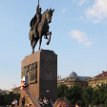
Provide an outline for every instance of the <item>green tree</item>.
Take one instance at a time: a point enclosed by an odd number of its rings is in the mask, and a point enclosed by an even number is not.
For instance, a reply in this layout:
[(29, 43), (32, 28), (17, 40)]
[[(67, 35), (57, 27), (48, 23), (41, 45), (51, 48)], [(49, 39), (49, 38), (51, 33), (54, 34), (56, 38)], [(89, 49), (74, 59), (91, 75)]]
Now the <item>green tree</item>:
[(0, 105), (10, 105), (14, 98), (18, 100), (19, 100), (20, 95), (16, 93), (12, 92), (4, 94), (0, 94)]
[(87, 88), (83, 88), (82, 95), (82, 99), (84, 103), (85, 106), (88, 107), (89, 103), (90, 105), (92, 101), (93, 89), (94, 88), (88, 87)]
[(75, 86), (69, 88), (68, 90), (68, 94), (66, 96), (70, 101), (73, 105), (74, 104), (78, 101), (81, 102), (82, 100), (81, 101), (82, 93), (82, 87), (78, 86), (75, 85)]
[(106, 102), (107, 96), (107, 84), (102, 84), (99, 86), (97, 86), (97, 90), (99, 93), (99, 97), (98, 95), (99, 99), (99, 102), (100, 104), (104, 104)]
[(68, 88), (66, 85), (62, 84), (61, 85), (57, 87), (57, 97), (65, 97), (67, 92)]

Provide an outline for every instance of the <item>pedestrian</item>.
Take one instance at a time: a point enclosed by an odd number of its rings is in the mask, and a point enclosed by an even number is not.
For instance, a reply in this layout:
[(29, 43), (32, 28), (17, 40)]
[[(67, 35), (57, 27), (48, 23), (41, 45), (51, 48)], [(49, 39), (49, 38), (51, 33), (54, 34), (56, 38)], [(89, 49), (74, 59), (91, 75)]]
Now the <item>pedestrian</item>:
[(38, 104), (39, 102), (40, 107), (43, 107), (44, 105), (42, 98), (39, 98)]
[(71, 107), (71, 105), (69, 101), (65, 98), (61, 97), (63, 98), (59, 98), (55, 101), (54, 106), (55, 107)]
[(13, 100), (11, 104), (12, 107), (15, 107), (15, 101)]
[(81, 105), (79, 101), (78, 100), (75, 104), (75, 107), (81, 107)]
[(17, 107), (18, 102), (14, 97), (14, 99), (11, 104), (12, 107)]

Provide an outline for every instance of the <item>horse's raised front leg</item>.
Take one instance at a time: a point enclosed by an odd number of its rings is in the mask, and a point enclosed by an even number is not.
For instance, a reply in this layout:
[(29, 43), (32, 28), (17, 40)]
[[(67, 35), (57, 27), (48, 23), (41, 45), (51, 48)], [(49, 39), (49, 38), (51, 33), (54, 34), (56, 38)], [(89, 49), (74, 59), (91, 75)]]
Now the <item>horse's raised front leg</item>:
[(47, 34), (48, 36), (47, 40), (48, 38), (48, 40), (46, 44), (49, 45), (49, 44), (51, 40), (51, 38), (52, 32), (48, 32)]

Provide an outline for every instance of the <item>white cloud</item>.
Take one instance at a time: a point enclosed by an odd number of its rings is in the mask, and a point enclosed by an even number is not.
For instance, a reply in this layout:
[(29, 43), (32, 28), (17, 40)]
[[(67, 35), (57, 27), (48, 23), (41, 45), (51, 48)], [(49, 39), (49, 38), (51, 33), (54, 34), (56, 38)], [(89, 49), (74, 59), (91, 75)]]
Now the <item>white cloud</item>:
[(96, 22), (100, 22), (107, 18), (107, 0), (94, 0), (94, 4), (86, 10), (86, 15), (89, 19), (90, 18)]
[(89, 40), (85, 32), (81, 32), (80, 30), (73, 30), (69, 32), (71, 33), (70, 34), (72, 38), (78, 41), (78, 42), (83, 44), (87, 46), (91, 46), (93, 43), (93, 42)]

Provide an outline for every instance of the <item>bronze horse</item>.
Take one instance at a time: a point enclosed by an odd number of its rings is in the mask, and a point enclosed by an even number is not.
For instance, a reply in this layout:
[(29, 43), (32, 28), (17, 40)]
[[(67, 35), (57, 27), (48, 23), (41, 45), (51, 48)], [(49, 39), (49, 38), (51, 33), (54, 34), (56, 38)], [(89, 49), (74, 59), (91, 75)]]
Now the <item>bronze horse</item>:
[(41, 21), (38, 25), (36, 29), (35, 25), (34, 28), (30, 30), (29, 35), (29, 37), (32, 49), (32, 53), (34, 53), (34, 49), (39, 39), (39, 51), (41, 47), (42, 37), (43, 35), (45, 39), (48, 39), (47, 44), (48, 45), (49, 45), (51, 38), (51, 34), (53, 33), (49, 31), (49, 23), (51, 23), (51, 21), (54, 10), (50, 9), (48, 9), (45, 11), (44, 12), (42, 15)]

